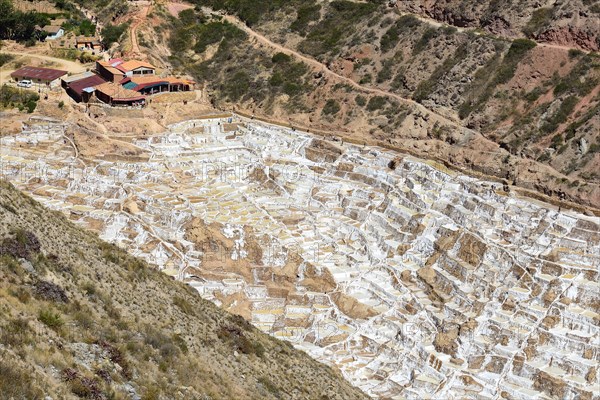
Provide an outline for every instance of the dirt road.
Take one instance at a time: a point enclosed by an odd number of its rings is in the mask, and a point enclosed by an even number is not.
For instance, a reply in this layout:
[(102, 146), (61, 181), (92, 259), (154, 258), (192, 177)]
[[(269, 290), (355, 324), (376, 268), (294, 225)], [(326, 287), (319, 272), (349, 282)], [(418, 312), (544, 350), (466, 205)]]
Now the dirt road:
[(411, 106), (424, 113), (429, 114), (434, 114), (442, 121), (454, 126), (460, 126), (457, 121), (436, 113), (413, 100), (405, 98), (395, 93), (385, 91), (380, 89), (364, 86), (350, 78), (339, 74), (331, 70), (324, 64), (312, 58), (274, 42), (263, 35), (253, 30), (242, 21), (236, 17), (231, 15), (227, 15), (223, 17), (229, 22), (246, 32), (250, 37), (255, 39), (256, 43), (262, 45), (269, 47), (278, 52), (283, 53), (300, 60), (323, 73), (336, 80), (347, 84), (362, 92), (370, 93), (381, 96), (393, 98), (403, 104)]
[(137, 35), (137, 30), (138, 26), (146, 20), (151, 8), (151, 5), (145, 5), (138, 16), (134, 17), (134, 21), (130, 27), (129, 34), (132, 46), (131, 53), (132, 56), (136, 56), (138, 57), (143, 56), (139, 46)]

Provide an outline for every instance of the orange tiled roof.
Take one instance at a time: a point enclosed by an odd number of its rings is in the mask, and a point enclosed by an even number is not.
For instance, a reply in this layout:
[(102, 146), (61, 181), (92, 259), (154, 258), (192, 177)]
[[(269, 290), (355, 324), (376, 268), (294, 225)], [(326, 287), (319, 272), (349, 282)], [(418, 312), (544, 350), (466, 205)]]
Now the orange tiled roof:
[(124, 69), (129, 71), (134, 70), (141, 67), (152, 69), (156, 69), (155, 67), (148, 63), (143, 61), (134, 60), (130, 60), (121, 64), (120, 67), (124, 68)]
[(102, 65), (105, 69), (113, 74), (122, 75), (124, 75), (124, 73), (118, 69), (114, 67), (109, 63), (105, 61), (97, 61), (98, 64)]
[(138, 92), (131, 90), (127, 89), (120, 85), (112, 82), (107, 82), (96, 86), (96, 90), (106, 94), (114, 99), (127, 99), (144, 98)]

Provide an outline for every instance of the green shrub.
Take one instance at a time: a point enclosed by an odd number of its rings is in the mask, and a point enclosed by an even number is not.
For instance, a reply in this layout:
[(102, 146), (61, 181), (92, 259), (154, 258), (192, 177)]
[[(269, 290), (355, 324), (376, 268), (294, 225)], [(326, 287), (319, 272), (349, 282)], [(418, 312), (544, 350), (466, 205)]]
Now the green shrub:
[(431, 40), (438, 36), (438, 29), (434, 28), (427, 28), (419, 40), (418, 40), (413, 49), (413, 55), (416, 55), (423, 51), (427, 46)]
[(380, 44), (381, 52), (385, 53), (392, 49), (397, 45), (398, 39), (400, 35), (418, 27), (420, 25), (420, 21), (416, 17), (412, 15), (405, 15), (400, 18), (383, 34), (380, 40)]
[(527, 52), (535, 47), (536, 43), (530, 40), (524, 39), (515, 39), (512, 43), (507, 54), (506, 54), (500, 67), (496, 73), (493, 84), (503, 84), (508, 82), (514, 75), (518, 64), (526, 54)]
[(533, 12), (531, 18), (523, 29), (523, 31), (527, 37), (532, 37), (542, 28), (548, 23), (553, 16), (554, 12), (554, 7), (550, 7), (548, 8), (541, 8)]
[(297, 16), (295, 21), (290, 25), (290, 29), (301, 34), (305, 34), (309, 24), (313, 22), (318, 20), (320, 16), (321, 5), (317, 4), (307, 4), (299, 7), (297, 11)]
[(524, 96), (525, 100), (526, 100), (531, 103), (535, 102), (541, 95), (545, 93), (546, 90), (540, 87), (536, 87), (531, 91)]
[(60, 328), (64, 325), (64, 321), (62, 319), (60, 314), (52, 312), (52, 310), (44, 309), (39, 312), (38, 316), (38, 320), (50, 328), (54, 330), (58, 330)]
[(382, 83), (387, 81), (391, 79), (392, 75), (392, 67), (394, 63), (393, 59), (384, 60), (381, 70), (378, 72), (376, 81), (378, 82), (376, 83)]
[(223, 41), (223, 40), (228, 41), (233, 39), (237, 39), (245, 37), (245, 33), (235, 26), (227, 22), (208, 22), (208, 23), (197, 26), (193, 33), (196, 40), (194, 47), (194, 51), (197, 53), (203, 53), (208, 46)]
[(277, 64), (280, 63), (288, 63), (291, 61), (291, 57), (285, 53), (279, 52), (272, 56), (272, 62)]
[(367, 110), (372, 112), (377, 110), (381, 110), (384, 106), (386, 102), (386, 98), (382, 96), (373, 96), (369, 101), (367, 105)]
[(64, 105), (64, 101), (61, 100), (58, 104), (58, 107), (59, 109), (63, 109), (65, 104)]
[(367, 101), (365, 97), (361, 95), (357, 95), (355, 98), (355, 101), (357, 105), (361, 106), (361, 107), (366, 105), (367, 103)]
[(5, 84), (0, 87), (0, 104), (1, 108), (10, 108), (15, 107), (22, 111), (25, 109), (30, 113), (34, 111), (37, 105), (37, 101), (39, 100), (39, 95), (33, 91), (14, 88)]
[(14, 59), (14, 56), (10, 54), (0, 53), (0, 67), (1, 67)]
[(121, 23), (123, 24), (116, 25), (108, 24), (102, 29), (101, 34), (103, 44), (106, 48), (110, 48), (113, 43), (119, 43), (120, 39), (124, 32), (128, 29), (129, 25), (128, 23)]
[(332, 115), (336, 114), (341, 110), (340, 106), (338, 102), (332, 99), (329, 99), (323, 108), (322, 113), (324, 115)]
[(579, 49), (569, 49), (568, 54), (569, 58), (572, 59), (578, 58), (578, 57), (583, 55), (585, 53)]
[(300, 50), (313, 56), (319, 56), (327, 53), (336, 54), (339, 52), (339, 43), (342, 39), (350, 37), (352, 32), (356, 31), (356, 26), (372, 14), (380, 6), (372, 2), (355, 2), (344, 0), (336, 0), (329, 3), (329, 8), (324, 18), (311, 29), (304, 40), (299, 45)]

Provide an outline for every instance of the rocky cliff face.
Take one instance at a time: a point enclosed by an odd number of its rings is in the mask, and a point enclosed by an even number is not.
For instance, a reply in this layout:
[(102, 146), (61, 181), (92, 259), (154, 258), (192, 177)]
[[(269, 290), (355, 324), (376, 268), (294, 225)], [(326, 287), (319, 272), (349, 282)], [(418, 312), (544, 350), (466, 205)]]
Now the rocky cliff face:
[(592, 51), (600, 50), (600, 25), (597, 20), (600, 16), (600, 3), (593, 0), (550, 1), (544, 2), (529, 0), (484, 1), (474, 2), (463, 0), (449, 0), (439, 1), (417, 0), (393, 1), (394, 6), (402, 12), (418, 14), (452, 26), (478, 28), (495, 35), (516, 38), (525, 36), (543, 42)]

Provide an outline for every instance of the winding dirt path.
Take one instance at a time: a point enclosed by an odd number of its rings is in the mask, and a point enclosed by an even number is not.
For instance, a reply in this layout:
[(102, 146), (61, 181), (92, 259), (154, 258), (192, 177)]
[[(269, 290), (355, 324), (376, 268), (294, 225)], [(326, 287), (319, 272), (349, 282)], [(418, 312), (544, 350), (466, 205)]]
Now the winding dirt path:
[(405, 98), (397, 94), (376, 88), (364, 86), (350, 78), (339, 74), (331, 70), (324, 64), (313, 58), (307, 56), (294, 50), (272, 41), (268, 38), (260, 33), (253, 30), (237, 17), (230, 15), (225, 15), (224, 19), (234, 25), (241, 29), (252, 38), (255, 39), (255, 44), (260, 44), (300, 60), (314, 68), (338, 81), (345, 83), (360, 91), (386, 97), (394, 98), (403, 104), (411, 106), (420, 111), (427, 114), (434, 114), (442, 121), (462, 129), (466, 129), (455, 120), (434, 112), (421, 104), (413, 100)]
[(137, 35), (137, 30), (140, 24), (146, 21), (146, 20), (151, 8), (151, 4), (144, 6), (141, 11), (140, 14), (134, 17), (134, 21), (131, 25), (129, 30), (129, 34), (132, 46), (131, 55), (140, 56), (142, 55), (139, 45)]

